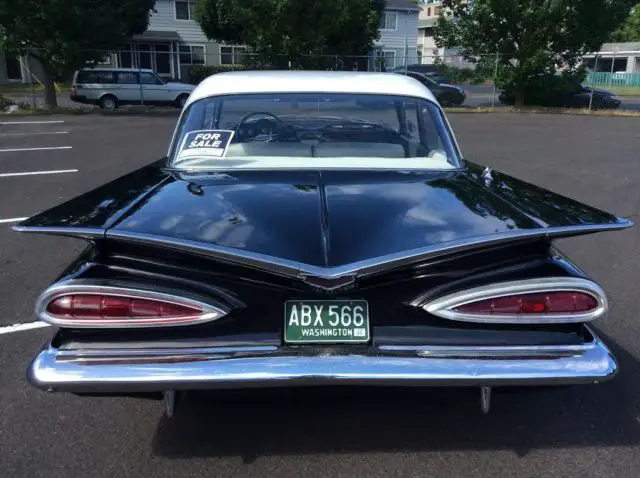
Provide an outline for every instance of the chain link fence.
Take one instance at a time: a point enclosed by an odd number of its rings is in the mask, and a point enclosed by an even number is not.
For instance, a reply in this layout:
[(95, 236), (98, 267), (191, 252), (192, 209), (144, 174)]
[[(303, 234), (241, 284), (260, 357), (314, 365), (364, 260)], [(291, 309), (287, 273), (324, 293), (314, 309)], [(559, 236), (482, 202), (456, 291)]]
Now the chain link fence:
[[(169, 83), (183, 83), (195, 85), (210, 75), (226, 71), (265, 69), (292, 70), (385, 72), (397, 72), (416, 71), (422, 73), (438, 84), (463, 89), (466, 96), (462, 106), (475, 107), (496, 107), (511, 101), (494, 86), (503, 59), (498, 52), (477, 57), (474, 61), (449, 51), (443, 54), (420, 54), (417, 48), (376, 48), (370, 54), (349, 56), (328, 54), (298, 55), (294, 58), (279, 54), (261, 55), (251, 53), (244, 47), (212, 44), (202, 45), (185, 45), (179, 42), (159, 42), (154, 44), (132, 44), (130, 48), (117, 51), (93, 51), (90, 56), (101, 59), (86, 66), (93, 69), (84, 82), (130, 90), (137, 88), (137, 94), (140, 104), (155, 104), (159, 97), (154, 91)], [(30, 107), (42, 107), (45, 103), (44, 85), (45, 80), (42, 68), (36, 58), (40, 52), (35, 51), (18, 58), (19, 66), (11, 84), (0, 85), (0, 92), (14, 101)], [(71, 97), (79, 93), (71, 88), (74, 72), (67, 72), (54, 78), (58, 105), (63, 107), (80, 106)], [(599, 85), (606, 81), (596, 67), (586, 80)], [(126, 69), (130, 74), (109, 72), (99, 70)], [(591, 107), (593, 99), (589, 98), (587, 107)], [(626, 79), (627, 84), (636, 79)]]

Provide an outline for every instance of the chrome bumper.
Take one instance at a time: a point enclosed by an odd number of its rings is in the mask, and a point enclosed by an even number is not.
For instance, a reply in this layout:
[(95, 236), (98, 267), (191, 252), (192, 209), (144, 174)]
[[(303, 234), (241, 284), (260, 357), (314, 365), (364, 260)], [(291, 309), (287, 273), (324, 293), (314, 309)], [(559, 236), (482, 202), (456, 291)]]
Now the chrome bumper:
[(361, 353), (338, 353), (333, 349), (315, 349), (319, 353), (310, 353), (308, 349), (281, 348), (273, 346), (154, 350), (104, 350), (96, 351), (45, 349), (33, 360), (27, 376), (34, 386), (48, 391), (117, 393), (179, 390), (314, 385), (382, 385), (461, 386), (539, 385), (594, 383), (613, 378), (617, 371), (616, 360), (606, 346), (594, 334), (593, 341), (583, 345), (559, 346), (482, 347), (390, 346), (372, 347)]

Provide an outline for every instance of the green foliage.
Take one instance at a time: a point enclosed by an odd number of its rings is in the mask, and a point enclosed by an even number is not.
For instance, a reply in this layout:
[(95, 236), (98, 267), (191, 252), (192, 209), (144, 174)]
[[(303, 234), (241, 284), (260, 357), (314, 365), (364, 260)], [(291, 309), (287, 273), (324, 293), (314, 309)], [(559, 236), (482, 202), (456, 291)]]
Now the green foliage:
[(462, 68), (451, 65), (448, 65), (440, 62), (436, 62), (438, 65), (438, 70), (439, 76), (452, 80), (456, 83), (467, 84), (478, 84), (483, 82), (492, 77), (492, 73), (478, 68)]
[(610, 40), (613, 42), (640, 42), (640, 2), (633, 7), (633, 8), (625, 23), (612, 33)]
[(633, 0), (477, 0), (470, 2), (463, 0), (443, 0), (443, 6), (452, 13), (451, 17), (440, 16), (436, 29), (436, 41), (438, 46), (457, 47), (464, 56), (486, 71), (495, 68), (496, 52), (500, 54), (496, 83), (498, 87), (513, 89), (518, 106), (524, 104), (526, 87), (542, 74), (552, 75), (561, 68), (570, 75), (579, 74), (583, 55), (598, 50), (611, 33), (624, 21), (630, 10)]
[(29, 53), (41, 62), (44, 71), (45, 97), (49, 106), (55, 106), (55, 92), (53, 88), (53, 82), (56, 77), (66, 75), (72, 71), (89, 63), (100, 61), (104, 56), (106, 50), (112, 50), (124, 46), (132, 35), (143, 33), (148, 27), (150, 11), (154, 8), (156, 0), (18, 0), (0, 0), (0, 48), (19, 54)]
[(10, 98), (0, 95), (0, 111), (2, 111), (7, 108), (7, 107), (15, 104), (15, 102)]
[(232, 71), (240, 71), (248, 69), (248, 67), (241, 65), (237, 65), (233, 66), (229, 65), (208, 65), (206, 66), (195, 66), (189, 69), (189, 79), (190, 83), (195, 84), (199, 83), (206, 78), (214, 74)]
[[(531, 105), (547, 107), (566, 107), (571, 106), (566, 102), (573, 95), (580, 93), (582, 89), (581, 85), (585, 77), (586, 73), (583, 69), (579, 69), (569, 72), (563, 72), (559, 74), (549, 74), (551, 73), (537, 75), (531, 78), (524, 87), (524, 105)], [(508, 103), (515, 102), (515, 96), (513, 90), (507, 89), (504, 93), (509, 99)]]
[(331, 55), (350, 56), (366, 55), (379, 35), (379, 24), (386, 0), (324, 0), (320, 1), (300, 0), (200, 0), (196, 7), (196, 18), (207, 37), (233, 44), (244, 44), (249, 46), (262, 65), (279, 68), (298, 67), (322, 68), (335, 62)]

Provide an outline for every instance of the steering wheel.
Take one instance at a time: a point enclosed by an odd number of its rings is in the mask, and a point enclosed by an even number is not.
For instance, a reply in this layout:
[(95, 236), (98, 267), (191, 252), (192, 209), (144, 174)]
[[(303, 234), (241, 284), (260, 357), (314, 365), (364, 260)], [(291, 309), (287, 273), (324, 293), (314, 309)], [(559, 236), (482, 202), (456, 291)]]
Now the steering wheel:
[(276, 127), (279, 131), (278, 134), (288, 133), (286, 125), (282, 119), (271, 113), (267, 112), (253, 112), (246, 115), (240, 119), (236, 128), (236, 132), (239, 132), (243, 124), (247, 122), (251, 118), (260, 115), (269, 117), (274, 119), (278, 126)]

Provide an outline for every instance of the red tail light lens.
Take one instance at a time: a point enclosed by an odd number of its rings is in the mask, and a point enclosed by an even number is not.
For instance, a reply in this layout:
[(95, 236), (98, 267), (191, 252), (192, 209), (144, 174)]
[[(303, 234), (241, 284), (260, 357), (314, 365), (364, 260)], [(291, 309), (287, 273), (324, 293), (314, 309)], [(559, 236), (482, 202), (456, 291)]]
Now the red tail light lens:
[(581, 292), (567, 292), (560, 291), (555, 292), (524, 294), (508, 296), (483, 300), (458, 306), (454, 310), (458, 312), (472, 314), (531, 314), (564, 313), (589, 312), (598, 308), (598, 301), (589, 294)]
[(58, 297), (49, 303), (46, 310), (48, 314), (55, 318), (87, 320), (103, 319), (116, 322), (123, 319), (127, 320), (138, 319), (152, 319), (156, 322), (163, 319), (172, 320), (188, 320), (199, 317), (203, 312), (201, 308), (155, 300), (132, 298), (126, 298), (106, 295), (92, 294), (72, 294)]
[(608, 310), (608, 302), (604, 291), (594, 282), (586, 278), (568, 277), (544, 277), (487, 284), (472, 288), (461, 290), (427, 301), (419, 296), (411, 303), (434, 315), (448, 320), (486, 323), (519, 324), (568, 323), (588, 322), (602, 316)]

